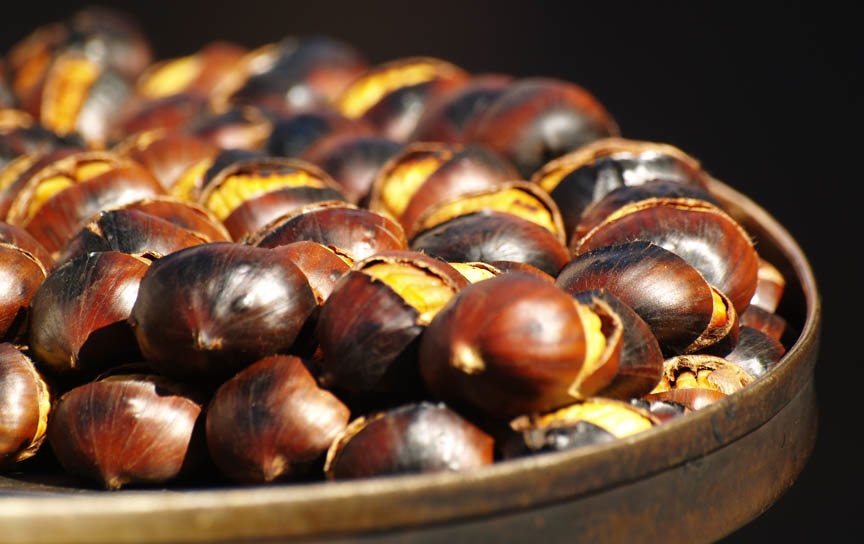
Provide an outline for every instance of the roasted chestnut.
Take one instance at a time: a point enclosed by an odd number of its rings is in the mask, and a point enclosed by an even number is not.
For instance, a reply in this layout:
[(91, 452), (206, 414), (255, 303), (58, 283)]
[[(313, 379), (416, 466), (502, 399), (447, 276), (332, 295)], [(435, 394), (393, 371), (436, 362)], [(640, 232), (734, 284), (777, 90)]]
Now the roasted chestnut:
[(29, 357), (19, 347), (3, 341), (0, 345), (0, 470), (5, 470), (35, 455), (45, 441), (49, 415), (51, 410), (51, 392), (48, 385)]
[(460, 215), (417, 233), (410, 241), (411, 249), (428, 253), (450, 262), (479, 262), (512, 261), (528, 264), (554, 277), (569, 260), (570, 256), (563, 241), (546, 227), (508, 212), (485, 209), (476, 212)]
[(184, 391), (182, 386), (156, 374), (119, 374), (105, 377), (76, 387), (66, 392), (57, 400), (48, 423), (48, 441), (57, 460), (68, 474), (111, 491), (129, 486), (160, 485), (177, 479), (194, 468), (193, 433), (202, 410), (200, 403)]
[(365, 400), (374, 395), (413, 399), (420, 396), (423, 390), (417, 366), (417, 344), (425, 328), (444, 304), (469, 282), (446, 262), (413, 251), (384, 251), (354, 263), (351, 269), (341, 277), (324, 303), (317, 321), (316, 336), (321, 354), (321, 381), (324, 386)]
[(642, 398), (650, 401), (659, 400), (673, 401), (682, 404), (691, 410), (696, 410), (738, 391), (753, 381), (754, 377), (747, 372), (743, 367), (724, 358), (710, 355), (679, 355), (667, 359), (664, 363), (663, 377), (656, 387)]
[(304, 151), (302, 158), (318, 166), (325, 171), (337, 182), (348, 201), (363, 207), (368, 207), (368, 197), (372, 186), (381, 168), (393, 157), (402, 151), (403, 145), (391, 139), (377, 134), (336, 133), (321, 138)]
[(482, 146), (419, 142), (408, 145), (381, 168), (369, 192), (368, 209), (387, 214), (398, 220), (410, 237), (417, 221), (424, 211), (434, 204), (454, 198), (460, 195), (494, 187), (517, 179), (518, 175), (513, 166), (501, 157)]
[(399, 142), (406, 142), (410, 137), (427, 105), (437, 96), (464, 83), (470, 77), (466, 71), (444, 60), (430, 57), (404, 57), (370, 67), (350, 82), (335, 99), (335, 105), (346, 117), (363, 119), (369, 122), (382, 134)]
[(724, 356), (725, 359), (738, 365), (754, 378), (758, 378), (776, 366), (786, 351), (785, 347), (776, 336), (757, 328), (742, 324), (739, 336), (739, 341), (733, 350)]
[(38, 288), (48, 274), (48, 270), (42, 262), (27, 251), (16, 246), (5, 242), (0, 242), (0, 341), (6, 341), (15, 343), (26, 342), (29, 324), (30, 304)]
[(467, 121), (464, 131), (465, 141), (481, 144), (504, 156), (517, 167), (521, 178), (527, 179), (543, 165), (551, 160), (599, 138), (619, 135), (618, 125), (602, 103), (586, 89), (572, 82), (544, 77), (527, 77), (514, 80), (485, 107)]
[(355, 418), (333, 443), (327, 453), (324, 469), (327, 480), (339, 480), (402, 474), (469, 471), (491, 464), (494, 459), (494, 438), (443, 403), (420, 402), (403, 405)]
[(559, 206), (568, 232), (572, 233), (584, 212), (592, 203), (602, 198), (609, 192), (624, 186), (635, 186), (654, 181), (672, 182), (707, 190), (708, 176), (697, 159), (677, 147), (665, 143), (618, 137), (606, 137), (590, 142), (546, 163), (530, 176), (530, 180), (546, 190)]
[(199, 235), (211, 242), (226, 241), (232, 241), (231, 235), (219, 219), (210, 211), (200, 204), (169, 195), (157, 195), (137, 200), (111, 209), (120, 210), (131, 210), (143, 212), (165, 220)]
[(699, 271), (709, 283), (729, 298), (738, 313), (744, 312), (756, 291), (759, 259), (751, 236), (736, 219), (714, 204), (698, 198), (658, 198), (637, 201), (623, 206), (581, 237), (571, 240), (570, 247), (573, 256), (604, 246), (639, 240), (647, 240), (677, 254)]
[(736, 344), (739, 327), (738, 314), (728, 297), (707, 282), (699, 271), (678, 255), (650, 241), (635, 241), (626, 243), (603, 246), (573, 257), (560, 271), (556, 278), (556, 284), (571, 294), (593, 289), (606, 289), (635, 311), (650, 327), (666, 356), (709, 350), (721, 354), (727, 353)]
[(174, 377), (221, 381), (264, 356), (283, 352), (291, 347), (316, 305), (314, 294), (303, 272), (283, 253), (233, 242), (214, 242), (188, 247), (164, 256), (154, 262), (144, 274), (128, 319), (144, 358), (159, 371)]
[(203, 115), (192, 118), (183, 129), (198, 137), (201, 137), (223, 149), (233, 149), (264, 150), (267, 139), (273, 128), (273, 121), (259, 108), (249, 105), (236, 105), (224, 110), (216, 111), (205, 111)]
[(140, 353), (127, 321), (138, 294), (139, 284), (148, 268), (149, 261), (114, 250), (82, 255), (54, 268), (39, 285), (31, 301), (30, 311), (29, 346), (35, 362), (40, 369), (59, 378), (69, 378), (76, 381), (89, 379), (108, 368), (140, 359)]
[(115, 145), (113, 151), (123, 156), (129, 157), (149, 170), (160, 182), (166, 192), (172, 192), (175, 184), (186, 171), (194, 165), (208, 159), (214, 158), (220, 150), (216, 144), (202, 137), (178, 132), (170, 132), (164, 129), (153, 129), (153, 130), (136, 133)]
[(315, 241), (334, 248), (353, 261), (358, 261), (383, 251), (408, 249), (408, 242), (404, 230), (399, 223), (387, 216), (343, 201), (323, 201), (305, 206), (277, 218), (257, 231), (248, 236), (246, 242), (259, 247), (273, 247), (303, 240)]
[(615, 313), (599, 313), (603, 308), (581, 304), (561, 288), (523, 272), (499, 275), (464, 287), (444, 305), (428, 325), (420, 340), (419, 362), (422, 379), (433, 396), (460, 410), (496, 420), (533, 412), (550, 411), (595, 394), (611, 383), (617, 373), (622, 341), (622, 322)]
[(301, 359), (292, 355), (273, 355), (256, 361), (220, 385), (207, 405), (206, 420), (206, 439), (209, 452), (216, 466), (233, 481), (241, 483), (264, 483), (279, 480), (297, 480), (308, 476), (314, 469), (321, 470), (325, 453), (336, 438), (347, 426), (351, 412), (335, 395), (320, 387)]
[(509, 423), (510, 433), (506, 434), (500, 447), (502, 457), (506, 459), (547, 451), (557, 451), (595, 444), (605, 443), (617, 438), (629, 436), (649, 429), (660, 422), (659, 418), (646, 409), (624, 401), (600, 397), (590, 397), (549, 412), (526, 414), (515, 418)]
[(266, 152), (272, 156), (283, 157), (300, 158), (308, 148), (324, 137), (337, 134), (368, 135), (376, 134), (374, 127), (369, 123), (360, 119), (350, 118), (331, 108), (321, 108), (309, 111), (303, 111), (277, 118), (274, 122), (270, 133), (265, 144)]

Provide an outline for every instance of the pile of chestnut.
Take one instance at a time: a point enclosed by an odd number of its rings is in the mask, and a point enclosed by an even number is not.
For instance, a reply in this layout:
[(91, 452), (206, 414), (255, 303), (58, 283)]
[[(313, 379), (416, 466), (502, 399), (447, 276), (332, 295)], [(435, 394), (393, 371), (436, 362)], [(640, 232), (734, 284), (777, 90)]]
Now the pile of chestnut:
[(76, 485), (115, 490), (120, 487), (315, 481), (474, 468), (503, 460), (613, 440), (665, 423), (742, 389), (782, 360), (787, 322), (777, 311), (786, 283), (778, 268), (759, 254), (750, 234), (711, 193), (711, 178), (698, 160), (671, 144), (627, 139), (597, 97), (571, 81), (490, 73), (475, 74), (435, 57), (406, 57), (375, 65), (350, 45), (328, 37), (290, 37), (254, 48), (217, 40), (181, 58), (155, 59), (150, 41), (133, 19), (107, 8), (89, 8), (34, 30), (0, 57), (0, 444), (0, 469), (10, 475), (54, 465)]

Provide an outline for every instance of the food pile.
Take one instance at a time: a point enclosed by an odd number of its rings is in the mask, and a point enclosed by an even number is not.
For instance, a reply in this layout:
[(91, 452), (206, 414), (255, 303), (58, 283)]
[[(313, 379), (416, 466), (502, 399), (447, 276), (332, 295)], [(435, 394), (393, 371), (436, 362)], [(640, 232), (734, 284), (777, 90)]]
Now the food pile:
[(0, 467), (7, 475), (54, 463), (75, 485), (116, 490), (124, 487), (322, 481), (410, 473), (466, 470), (518, 457), (582, 447), (638, 433), (733, 394), (775, 367), (787, 349), (788, 322), (777, 312), (786, 283), (780, 270), (758, 253), (753, 237), (712, 192), (715, 182), (695, 157), (668, 143), (630, 139), (596, 96), (575, 83), (553, 78), (469, 72), (443, 59), (410, 56), (374, 64), (353, 46), (329, 37), (291, 37), (254, 47), (216, 40), (183, 57), (159, 59), (135, 19), (106, 8), (89, 8), (37, 29), (0, 56), (0, 402)]

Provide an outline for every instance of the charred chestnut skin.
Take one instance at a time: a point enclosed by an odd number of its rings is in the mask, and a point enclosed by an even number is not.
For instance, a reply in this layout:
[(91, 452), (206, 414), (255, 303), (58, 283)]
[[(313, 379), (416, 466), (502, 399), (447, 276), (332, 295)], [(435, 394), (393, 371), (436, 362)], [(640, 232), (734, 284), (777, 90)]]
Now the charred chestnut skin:
[(64, 393), (57, 401), (48, 424), (48, 442), (58, 461), (67, 473), (84, 481), (111, 491), (130, 486), (165, 484), (178, 478), (188, 471), (193, 459), (193, 433), (202, 410), (201, 405), (183, 392), (181, 387), (159, 376), (150, 374), (110, 376), (80, 385)]
[(316, 305), (315, 297), (305, 275), (290, 259), (277, 252), (233, 242), (213, 242), (179, 250), (155, 261), (144, 276), (129, 319), (144, 358), (160, 371), (172, 377), (223, 380), (259, 358), (290, 349)]
[(494, 459), (494, 438), (445, 404), (423, 401), (404, 405), (355, 418), (334, 442), (328, 451), (324, 469), (327, 480), (341, 480), (401, 474), (467, 471), (491, 464)]
[(35, 455), (46, 439), (47, 424), (51, 408), (52, 395), (49, 386), (28, 355), (20, 348), (8, 342), (1, 342), (0, 347), (0, 470), (5, 470)]
[(207, 405), (206, 424), (206, 435), (208, 450), (217, 467), (233, 481), (241, 483), (265, 483), (280, 480), (299, 480), (320, 467), (325, 454), (333, 441), (347, 426), (350, 416), (349, 408), (335, 395), (319, 386), (301, 358), (291, 355), (275, 355), (260, 359), (236, 374), (219, 387)]

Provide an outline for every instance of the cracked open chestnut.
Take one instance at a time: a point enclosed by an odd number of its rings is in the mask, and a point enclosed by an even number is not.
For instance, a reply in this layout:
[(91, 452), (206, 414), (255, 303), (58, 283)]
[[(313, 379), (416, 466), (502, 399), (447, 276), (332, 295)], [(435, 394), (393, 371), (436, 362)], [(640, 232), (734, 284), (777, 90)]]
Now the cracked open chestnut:
[(606, 289), (635, 311), (649, 326), (657, 339), (665, 356), (703, 351), (723, 354), (732, 349), (737, 341), (740, 319), (730, 299), (709, 283), (699, 271), (678, 255), (650, 241), (638, 240), (625, 243), (602, 246), (575, 256), (562, 268), (556, 279), (556, 285), (573, 294), (592, 289)]
[(403, 399), (421, 396), (423, 389), (417, 365), (417, 346), (424, 330), (437, 313), (468, 281), (448, 263), (418, 252), (408, 251), (385, 251), (356, 262), (339, 280), (322, 306), (315, 332), (321, 354), (321, 383), (328, 387), (364, 401), (374, 396), (383, 399), (388, 395)]
[(724, 358), (711, 355), (698, 354), (696, 355), (679, 355), (668, 358), (664, 363), (663, 377), (656, 387), (641, 398), (648, 400), (666, 400), (679, 403), (691, 410), (697, 410), (740, 390), (755, 379), (741, 366)]
[(316, 305), (315, 297), (304, 273), (283, 253), (234, 242), (212, 242), (182, 249), (161, 257), (150, 265), (143, 277), (128, 319), (144, 358), (159, 371), (178, 379), (196, 377), (202, 380), (223, 380), (261, 357), (290, 349)]
[(595, 394), (610, 384), (618, 371), (622, 338), (622, 322), (616, 313), (603, 313), (604, 307), (583, 304), (555, 285), (528, 274), (510, 272), (468, 285), (451, 298), (429, 323), (420, 340), (419, 363), (422, 378), (432, 396), (460, 410), (494, 420), (515, 417), (525, 413), (550, 411)]

